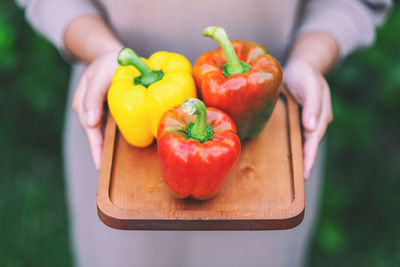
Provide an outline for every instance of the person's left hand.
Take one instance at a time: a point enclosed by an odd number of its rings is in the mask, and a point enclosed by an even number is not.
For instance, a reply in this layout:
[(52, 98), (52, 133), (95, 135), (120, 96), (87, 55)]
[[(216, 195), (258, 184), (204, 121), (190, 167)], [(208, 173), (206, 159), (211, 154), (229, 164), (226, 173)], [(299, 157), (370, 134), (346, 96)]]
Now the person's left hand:
[(304, 139), (303, 146), (304, 170), (304, 175), (307, 180), (309, 176), (317, 154), (319, 145), (329, 124), (333, 118), (331, 103), (330, 90), (328, 85), (324, 77), (321, 73), (305, 60), (295, 59), (297, 60), (290, 60), (284, 69), (284, 83), (288, 90), (295, 99), (302, 107), (302, 114), (301, 119), (304, 130), (303, 135)]

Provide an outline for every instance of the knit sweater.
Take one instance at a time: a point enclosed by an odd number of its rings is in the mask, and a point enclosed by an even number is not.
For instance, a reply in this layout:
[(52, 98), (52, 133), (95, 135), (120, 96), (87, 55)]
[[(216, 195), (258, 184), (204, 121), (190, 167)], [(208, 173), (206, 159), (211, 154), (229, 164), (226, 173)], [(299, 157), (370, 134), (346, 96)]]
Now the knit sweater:
[(223, 26), (227, 31), (231, 39), (252, 40), (265, 45), (271, 54), (283, 61), (291, 42), (296, 35), (307, 32), (326, 32), (331, 34), (336, 40), (339, 45), (341, 57), (357, 49), (372, 43), (374, 39), (375, 27), (382, 22), (385, 14), (391, 4), (391, 0), (313, 0), (309, 1), (293, 0), (149, 0), (143, 1), (119, 0), (16, 0), (26, 8), (26, 16), (36, 30), (45, 36), (60, 49), (64, 49), (63, 36), (67, 25), (75, 18), (82, 15), (91, 14), (102, 16), (124, 45), (132, 48), (143, 56), (148, 56), (155, 51), (162, 50), (184, 54), (192, 62), (204, 51), (215, 49), (217, 43), (201, 36), (202, 31), (206, 26), (215, 25)]

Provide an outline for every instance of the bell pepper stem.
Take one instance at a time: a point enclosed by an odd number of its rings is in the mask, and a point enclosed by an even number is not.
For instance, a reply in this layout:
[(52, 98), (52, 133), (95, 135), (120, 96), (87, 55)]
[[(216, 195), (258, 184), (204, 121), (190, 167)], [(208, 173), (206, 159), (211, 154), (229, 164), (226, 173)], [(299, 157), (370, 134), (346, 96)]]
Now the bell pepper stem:
[(226, 32), (222, 27), (216, 26), (210, 26), (205, 29), (203, 33), (203, 37), (204, 36), (210, 37), (218, 42), (223, 50), (227, 63), (223, 67), (223, 72), (225, 76), (229, 76), (238, 73), (246, 73), (250, 69), (250, 65), (244, 62), (239, 60), (230, 40), (229, 40), (228, 36)]
[(182, 111), (191, 116), (196, 115), (195, 122), (191, 122), (188, 126), (186, 130), (187, 135), (191, 138), (203, 142), (211, 139), (213, 135), (211, 126), (207, 124), (207, 112), (205, 104), (200, 100), (196, 98), (190, 98), (185, 101), (182, 105)]
[(118, 61), (119, 65), (124, 66), (128, 66), (130, 65), (135, 67), (141, 74), (141, 76), (135, 78), (134, 82), (138, 85), (142, 85), (146, 87), (162, 79), (163, 75), (164, 75), (162, 71), (155, 71), (150, 69), (146, 64), (132, 49), (128, 48), (123, 48), (118, 55)]

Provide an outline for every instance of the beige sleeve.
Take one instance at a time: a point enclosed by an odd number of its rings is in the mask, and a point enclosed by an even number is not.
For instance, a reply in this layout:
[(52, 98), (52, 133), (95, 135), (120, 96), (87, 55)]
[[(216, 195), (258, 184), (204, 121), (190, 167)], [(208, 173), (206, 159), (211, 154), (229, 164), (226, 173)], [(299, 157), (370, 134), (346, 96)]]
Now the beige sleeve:
[(298, 30), (296, 31), (296, 35), (302, 34), (308, 32), (326, 32), (330, 34), (335, 38), (339, 45), (341, 58), (355, 50), (371, 44), (374, 40), (376, 27), (382, 23), (391, 5), (391, 0), (311, 0), (306, 4)]
[(91, 0), (16, 0), (19, 5), (25, 8), (26, 17), (34, 29), (51, 41), (56, 46), (61, 50), (64, 50), (64, 43), (63, 38), (66, 28), (70, 21), (79, 16), (88, 14), (95, 15), (101, 14)]

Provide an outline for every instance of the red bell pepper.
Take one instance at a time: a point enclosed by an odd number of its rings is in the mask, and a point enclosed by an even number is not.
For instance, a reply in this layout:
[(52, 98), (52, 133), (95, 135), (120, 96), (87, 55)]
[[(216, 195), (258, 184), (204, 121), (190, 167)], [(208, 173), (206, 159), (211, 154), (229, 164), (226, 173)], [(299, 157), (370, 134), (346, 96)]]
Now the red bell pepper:
[(236, 133), (236, 126), (230, 117), (223, 112), (213, 108), (206, 108), (203, 102), (195, 98), (190, 98), (183, 103), (181, 107), (176, 107), (166, 112), (162, 117), (159, 123), (158, 131), (157, 146), (163, 177), (167, 185), (174, 195), (179, 198), (185, 198), (190, 197), (201, 200), (210, 198), (216, 194), (222, 186), (239, 158), (241, 147), (240, 140)]
[(205, 53), (200, 56), (194, 66), (194, 77), (201, 94), (203, 100), (207, 106), (215, 107), (224, 111), (233, 119), (238, 129), (238, 134), (241, 140), (258, 135), (263, 129), (273, 110), (279, 95), (282, 78), (282, 70), (280, 64), (273, 56), (269, 55), (264, 47), (254, 42), (236, 41), (230, 41), (224, 29), (216, 26), (205, 28), (203, 35), (212, 38), (220, 43), (220, 47), (215, 51), (210, 51)]

